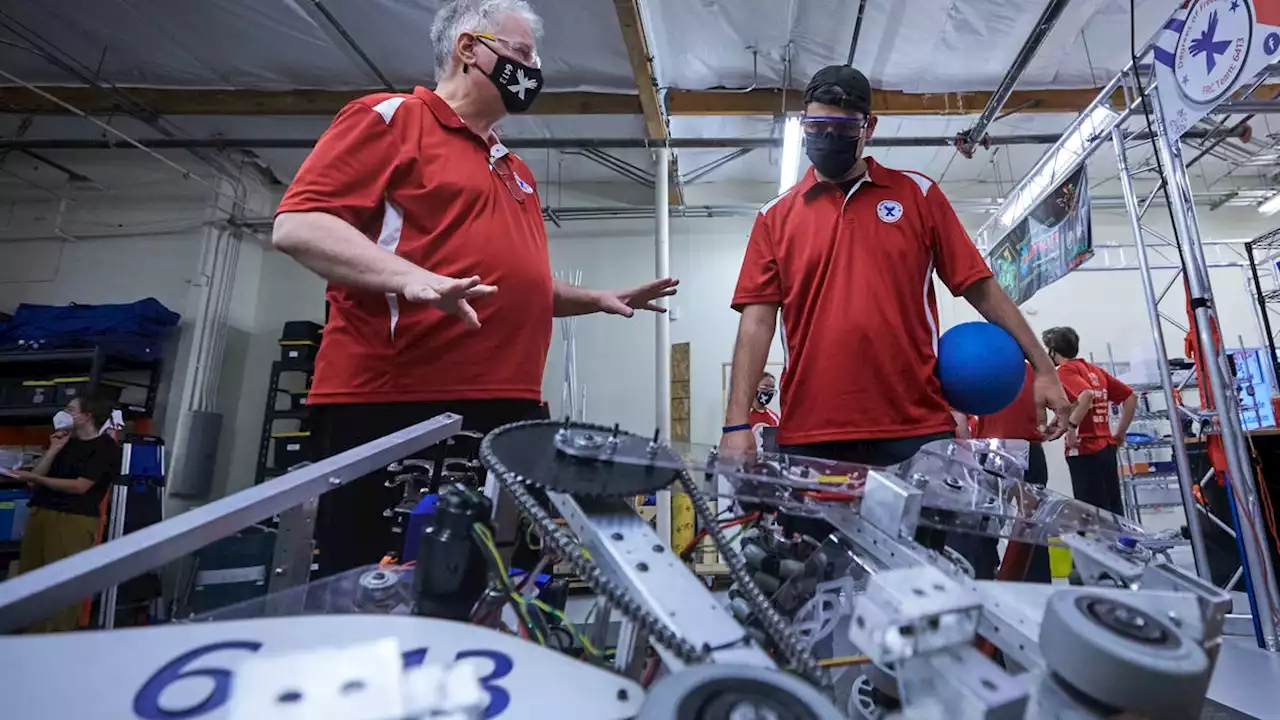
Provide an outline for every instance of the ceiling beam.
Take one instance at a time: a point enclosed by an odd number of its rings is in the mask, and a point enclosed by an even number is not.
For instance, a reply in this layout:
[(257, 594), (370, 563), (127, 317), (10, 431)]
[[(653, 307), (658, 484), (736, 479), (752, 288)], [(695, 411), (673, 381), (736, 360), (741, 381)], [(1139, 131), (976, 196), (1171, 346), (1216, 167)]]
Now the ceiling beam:
[[(139, 103), (159, 115), (202, 115), (223, 116), (234, 115), (333, 116), (347, 103), (364, 95), (386, 92), (382, 89), (333, 90), (301, 89), (278, 91), (206, 89), (165, 89), (128, 87), (121, 89)], [(641, 105), (635, 95), (585, 92), (547, 92), (540, 96), (530, 113), (548, 115), (641, 114)], [(41, 87), (48, 93), (89, 114), (109, 114), (123, 111), (109, 95), (88, 87)], [(68, 114), (65, 109), (24, 87), (0, 87), (0, 111), (22, 114)]]
[[(778, 89), (762, 89), (744, 93), (712, 93), (674, 89), (667, 94), (668, 110), (671, 115), (760, 115), (802, 111), (802, 92), (794, 90), (785, 93)], [(977, 115), (985, 108), (993, 93), (986, 91), (935, 93), (910, 93), (886, 90), (873, 90), (872, 112), (879, 115)], [(1022, 107), (1021, 113), (1078, 113), (1098, 96), (1102, 89), (1013, 91), (1005, 103), (1006, 107)], [(1117, 90), (1116, 102), (1123, 99)]]
[[(638, 0), (614, 0), (616, 14), (638, 92), (638, 98), (645, 124), (647, 138), (663, 142), (670, 136), (666, 116), (659, 98)], [(676, 158), (672, 157), (670, 163), (669, 203), (673, 205), (683, 205), (683, 192), (679, 180), (680, 176)]]
[[(238, 115), (333, 116), (349, 101), (367, 94), (385, 91), (375, 88), (351, 90), (245, 90), (122, 88), (134, 100), (159, 115)], [(659, 138), (661, 109), (656, 87), (637, 84), (642, 94), (575, 92), (548, 92), (541, 95), (530, 113), (545, 115), (643, 115), (652, 137)], [(722, 93), (671, 89), (666, 96), (668, 115), (772, 115), (783, 111), (783, 92), (776, 89), (760, 89), (745, 93)], [(992, 93), (983, 91), (923, 94), (876, 90), (873, 94), (873, 111), (882, 115), (956, 115), (981, 113)], [(1020, 113), (1077, 113), (1097, 96), (1099, 89), (1013, 91), (1005, 107), (1021, 107)], [(45, 87), (40, 88), (85, 112), (98, 115), (122, 112), (122, 108), (108, 95), (87, 87)], [(0, 87), (0, 111), (21, 114), (66, 114), (66, 110), (23, 87)], [(786, 112), (800, 111), (802, 94), (798, 91), (786, 92)]]

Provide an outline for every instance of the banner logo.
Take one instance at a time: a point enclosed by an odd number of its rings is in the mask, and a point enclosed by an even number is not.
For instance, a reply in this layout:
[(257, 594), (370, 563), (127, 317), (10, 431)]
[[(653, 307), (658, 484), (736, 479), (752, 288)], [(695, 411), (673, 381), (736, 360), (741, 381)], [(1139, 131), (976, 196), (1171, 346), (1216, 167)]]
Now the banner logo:
[(1176, 82), (1180, 92), (1189, 102), (1198, 105), (1215, 105), (1235, 90), (1245, 69), (1254, 33), (1253, 7), (1251, 0), (1202, 0), (1190, 10), (1180, 34), (1174, 55)]

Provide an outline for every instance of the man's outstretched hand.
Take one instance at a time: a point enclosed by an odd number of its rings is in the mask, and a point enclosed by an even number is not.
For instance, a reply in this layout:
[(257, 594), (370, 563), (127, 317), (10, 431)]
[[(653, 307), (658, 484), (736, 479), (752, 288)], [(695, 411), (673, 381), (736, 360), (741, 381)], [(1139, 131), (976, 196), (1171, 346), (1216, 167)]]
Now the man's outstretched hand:
[(429, 303), (444, 312), (461, 318), (469, 328), (475, 329), (480, 327), (478, 316), (468, 301), (494, 294), (499, 289), (495, 286), (482, 284), (478, 276), (460, 279), (443, 276), (424, 271), (421, 277), (406, 283), (401, 293), (409, 302), (422, 303)]
[(679, 280), (671, 278), (661, 278), (631, 289), (620, 291), (605, 291), (600, 294), (599, 301), (601, 312), (627, 317), (631, 317), (637, 309), (663, 313), (667, 310), (656, 302), (660, 299), (676, 295)]
[(1035, 373), (1034, 388), (1035, 400), (1038, 408), (1047, 408), (1051, 414), (1047, 425), (1043, 430), (1045, 443), (1055, 440), (1064, 434), (1068, 428), (1069, 417), (1072, 409), (1072, 405), (1067, 397), (1056, 372), (1049, 371)]

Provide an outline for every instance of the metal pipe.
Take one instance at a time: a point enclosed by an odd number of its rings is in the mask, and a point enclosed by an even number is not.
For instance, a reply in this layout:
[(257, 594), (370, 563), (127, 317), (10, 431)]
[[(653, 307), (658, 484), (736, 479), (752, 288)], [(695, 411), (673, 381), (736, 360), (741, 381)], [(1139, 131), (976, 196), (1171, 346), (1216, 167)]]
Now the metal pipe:
[(336, 33), (341, 41), (354, 53), (356, 57), (368, 70), (372, 72), (388, 91), (394, 92), (396, 88), (345, 28), (320, 0), (311, 0), (311, 4)]
[[(655, 387), (657, 430), (661, 440), (671, 441), (671, 359), (670, 320), (667, 313), (655, 313), (655, 358), (656, 364)], [(657, 150), (657, 167), (655, 177), (655, 278), (670, 278), (670, 242), (669, 185), (671, 165), (670, 149), (664, 147)], [(664, 308), (668, 306), (667, 298), (658, 301)]]
[(1191, 189), (1178, 140), (1169, 136), (1164, 123), (1164, 110), (1158, 93), (1148, 92), (1156, 119), (1157, 136), (1156, 149), (1164, 165), (1174, 225), (1180, 240), (1180, 250), (1185, 267), (1190, 307), (1194, 310), (1200, 353), (1197, 360), (1207, 371), (1221, 435), (1227, 452), (1228, 482), (1237, 501), (1242, 526), (1248, 529), (1242, 542), (1245, 552), (1242, 558), (1253, 581), (1250, 597), (1260, 629), (1262, 647), (1270, 651), (1280, 651), (1280, 640), (1277, 636), (1280, 606), (1277, 596), (1276, 577), (1265, 538), (1266, 519), (1263, 514), (1235, 398), (1233, 380), (1227, 368), (1226, 358), (1215, 334), (1217, 324), (1212, 292), (1200, 237), (1194, 202), (1189, 201)]
[(1017, 83), (1052, 30), (1070, 0), (1049, 0), (1018, 53), (983, 110), (970, 128), (960, 134), (957, 150), (967, 156), (971, 156), (983, 138), (994, 119), (998, 116)]
[(1177, 405), (1165, 341), (1144, 233), (1128, 163), (1123, 130), (1117, 126), (1111, 131), (1115, 154), (1140, 270), (1140, 276), (1145, 297), (1157, 364), (1166, 405), (1170, 412), (1173, 453), (1179, 481), (1179, 488), (1186, 516), (1195, 566), (1198, 575), (1207, 581), (1212, 582), (1206, 544), (1199, 516), (1195, 511), (1198, 504), (1193, 487), (1194, 481), (1188, 456), (1182, 424), (1172, 411)]
[(851, 40), (846, 62), (846, 65), (852, 67), (854, 62), (856, 50), (858, 43), (862, 27), (867, 4), (867, 0), (860, 0), (853, 33)]
[[(146, 150), (207, 148), (212, 149), (311, 149), (317, 140), (313, 138), (208, 138), (156, 138), (120, 140), (103, 139), (52, 139), (12, 138), (0, 139), (0, 150), (103, 150), (133, 147)], [(747, 148), (781, 148), (782, 137), (759, 137), (743, 138), (724, 137), (720, 138), (672, 138), (660, 141), (642, 138), (509, 138), (502, 141), (510, 149), (639, 149), (652, 150), (660, 146), (676, 149)], [(866, 143), (871, 147), (950, 147), (954, 145), (954, 137), (874, 137)], [(1022, 134), (990, 138), (992, 145), (1050, 145), (1060, 140), (1061, 134)], [(1242, 129), (1231, 135), (1229, 130), (1212, 133), (1193, 129), (1184, 134), (1184, 138), (1238, 136)], [(1150, 140), (1150, 135), (1144, 132), (1130, 136), (1130, 140)]]

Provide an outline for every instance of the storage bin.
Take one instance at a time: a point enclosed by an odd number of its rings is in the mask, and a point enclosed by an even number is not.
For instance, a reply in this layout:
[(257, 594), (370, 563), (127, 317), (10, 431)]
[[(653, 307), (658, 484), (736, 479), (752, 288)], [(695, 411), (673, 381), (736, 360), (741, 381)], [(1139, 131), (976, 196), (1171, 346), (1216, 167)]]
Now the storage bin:
[(323, 326), (317, 323), (308, 321), (290, 321), (285, 323), (280, 338), (281, 342), (301, 341), (319, 345), (323, 330)]
[(313, 362), (318, 352), (319, 348), (318, 344), (305, 341), (284, 341), (280, 341), (281, 351), (281, 360), (288, 363), (306, 363)]
[(276, 470), (285, 471), (294, 466), (311, 460), (310, 445), (310, 433), (303, 431), (298, 432), (290, 432), (272, 433), (274, 443), (273, 466)]
[(46, 381), (28, 380), (23, 382), (21, 390), (17, 400), (12, 406), (17, 407), (41, 407), (61, 404), (58, 393), (58, 384), (53, 381)]
[[(86, 376), (76, 377), (56, 378), (52, 381), (57, 385), (58, 402), (64, 405), (74, 399), (83, 395), (90, 390), (90, 378)], [(98, 394), (114, 404), (118, 404), (127, 384), (109, 380), (100, 380), (97, 387)]]
[(28, 513), (28, 504), (31, 493), (26, 490), (0, 490), (0, 542), (9, 542), (16, 541), (22, 538)]

